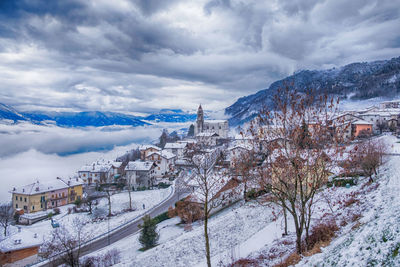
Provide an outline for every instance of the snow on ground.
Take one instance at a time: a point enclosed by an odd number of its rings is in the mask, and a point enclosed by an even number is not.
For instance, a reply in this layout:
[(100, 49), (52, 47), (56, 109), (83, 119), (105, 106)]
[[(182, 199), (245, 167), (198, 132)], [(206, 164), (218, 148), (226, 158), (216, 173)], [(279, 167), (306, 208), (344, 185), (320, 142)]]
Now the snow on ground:
[[(360, 225), (357, 229), (349, 230), (333, 241), (330, 245), (323, 249), (323, 253), (317, 254), (311, 257), (303, 259), (297, 266), (400, 266), (400, 211), (399, 207), (400, 199), (400, 156), (389, 156), (388, 161), (382, 168), (377, 181), (380, 185), (375, 192), (361, 196), (373, 207), (366, 212), (363, 211), (360, 221)], [(396, 138), (389, 137), (385, 139), (391, 146), (392, 153), (398, 153), (400, 146)]]
[[(130, 236), (97, 253), (100, 254), (107, 250), (115, 248), (121, 251), (122, 261), (118, 266), (186, 266), (205, 265), (205, 249), (203, 231), (204, 225), (201, 223), (196, 223), (192, 225), (193, 229), (185, 232), (182, 225), (176, 225), (179, 221), (177, 217), (163, 222), (158, 225), (158, 229), (160, 233), (159, 246), (144, 252), (137, 251), (141, 247), (138, 241), (138, 233)], [(241, 250), (246, 251), (246, 247), (241, 247), (241, 244), (250, 238), (272, 222), (274, 217), (271, 209), (264, 207), (252, 202), (245, 203), (239, 202), (231, 207), (227, 208), (216, 214), (209, 220), (209, 234), (211, 246), (212, 260), (216, 264), (220, 262), (230, 262), (234, 250)], [(263, 235), (268, 236), (275, 233), (268, 232), (264, 232)], [(274, 223), (275, 227), (279, 227), (275, 221)]]
[[(107, 217), (108, 211), (108, 201), (104, 198), (100, 200), (98, 205), (93, 208), (93, 214), (89, 215), (87, 212), (79, 213), (74, 213), (68, 214), (68, 209), (74, 206), (72, 204), (60, 207), (61, 213), (52, 217), (62, 226), (72, 230), (74, 219), (78, 218), (85, 223), (85, 227), (84, 232), (88, 233), (91, 237), (95, 237), (112, 229), (141, 215), (168, 197), (171, 192), (172, 187), (165, 189), (138, 191), (132, 192), (132, 200), (133, 206), (137, 210), (130, 212), (121, 212), (129, 207), (129, 198), (127, 192), (116, 194), (111, 197), (112, 201), (112, 214), (121, 213), (112, 217), (108, 221)], [(17, 226), (21, 228), (21, 236), (31, 237), (36, 233), (39, 239), (43, 240), (49, 237), (53, 229), (49, 220), (45, 220), (28, 226)], [(14, 234), (18, 231), (16, 226), (10, 226), (10, 233)], [(22, 242), (27, 242), (30, 240), (22, 238)], [(143, 209), (143, 204), (145, 205), (145, 209)]]
[[(121, 254), (121, 262), (120, 266), (129, 266), (130, 259), (137, 256), (142, 253), (138, 250), (142, 247), (138, 240), (139, 236), (139, 233), (135, 233), (109, 246), (85, 256), (84, 258), (91, 257), (95, 257), (103, 255), (109, 251), (113, 249), (117, 249)], [(176, 237), (184, 233), (183, 226), (179, 226), (180, 219), (176, 217), (162, 222), (157, 225), (157, 229), (160, 235), (159, 244), (163, 244)]]

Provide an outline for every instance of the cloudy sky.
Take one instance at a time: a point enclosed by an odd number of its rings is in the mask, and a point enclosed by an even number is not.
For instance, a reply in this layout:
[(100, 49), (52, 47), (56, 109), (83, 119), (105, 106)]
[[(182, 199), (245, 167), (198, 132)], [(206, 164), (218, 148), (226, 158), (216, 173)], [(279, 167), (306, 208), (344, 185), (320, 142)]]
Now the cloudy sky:
[(209, 110), (221, 109), (233, 103), (237, 98), (268, 87), (270, 83), (305, 68), (318, 69), (338, 66), (352, 62), (386, 59), (400, 55), (400, 0), (267, 0), (200, 0), (196, 1), (162, 0), (74, 0), (68, 1), (0, 0), (0, 102), (24, 109), (91, 110), (144, 112), (162, 108), (195, 109), (200, 102)]

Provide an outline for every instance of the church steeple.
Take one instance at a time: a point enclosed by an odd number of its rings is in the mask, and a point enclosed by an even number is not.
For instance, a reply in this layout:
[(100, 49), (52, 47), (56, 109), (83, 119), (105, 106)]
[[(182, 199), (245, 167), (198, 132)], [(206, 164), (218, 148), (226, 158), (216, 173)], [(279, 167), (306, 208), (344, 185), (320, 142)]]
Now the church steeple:
[(196, 129), (197, 130), (196, 133), (200, 133), (203, 132), (204, 126), (204, 115), (203, 110), (201, 104), (200, 104), (197, 112)]

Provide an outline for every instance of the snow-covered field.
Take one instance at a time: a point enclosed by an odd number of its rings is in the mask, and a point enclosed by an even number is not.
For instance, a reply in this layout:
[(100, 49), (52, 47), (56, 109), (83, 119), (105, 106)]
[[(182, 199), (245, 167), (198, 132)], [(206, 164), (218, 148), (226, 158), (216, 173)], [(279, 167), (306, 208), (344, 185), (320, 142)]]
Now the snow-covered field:
[[(193, 229), (190, 231), (185, 231), (183, 225), (177, 225), (180, 219), (174, 218), (163, 222), (158, 225), (158, 229), (160, 234), (159, 246), (144, 252), (137, 251), (141, 247), (138, 241), (138, 233), (116, 243), (98, 252), (91, 254), (94, 255), (101, 254), (108, 250), (117, 249), (121, 252), (122, 261), (118, 266), (201, 266), (205, 265), (205, 252), (203, 230), (203, 224), (197, 223), (192, 225)], [(281, 221), (274, 221), (274, 217), (271, 209), (264, 207), (252, 202), (246, 203), (240, 202), (224, 210), (212, 217), (209, 223), (209, 227), (212, 257), (212, 261), (215, 265), (221, 262), (230, 263), (233, 257), (236, 258), (243, 254), (247, 255), (249, 249), (256, 249), (259, 245), (246, 243), (249, 240), (260, 238), (256, 236), (267, 226), (270, 226), (277, 230), (273, 232), (266, 231), (262, 232), (264, 238), (275, 238), (280, 235)]]
[[(136, 209), (135, 211), (119, 213), (123, 210), (129, 207), (129, 198), (127, 192), (116, 194), (112, 196), (112, 214), (121, 213), (112, 217), (108, 220), (106, 216), (108, 213), (108, 203), (107, 199), (101, 199), (98, 205), (93, 208), (93, 214), (89, 215), (87, 212), (79, 213), (74, 213), (68, 214), (68, 208), (72, 208), (74, 205), (68, 205), (61, 207), (61, 214), (53, 216), (53, 219), (63, 226), (69, 229), (73, 229), (74, 219), (78, 218), (84, 224), (84, 232), (93, 238), (112, 229), (141, 215), (168, 197), (174, 188), (170, 187), (169, 188), (156, 190), (138, 191), (132, 192), (132, 201), (133, 205)], [(24, 243), (29, 241), (31, 237), (37, 234), (39, 239), (45, 240), (49, 237), (53, 229), (50, 220), (46, 220), (27, 226), (18, 226), (22, 229), (19, 234), (16, 226), (11, 226), (9, 230), (10, 234), (18, 234)], [(16, 238), (10, 237), (13, 241)], [(143, 209), (143, 204), (145, 205), (145, 209)]]

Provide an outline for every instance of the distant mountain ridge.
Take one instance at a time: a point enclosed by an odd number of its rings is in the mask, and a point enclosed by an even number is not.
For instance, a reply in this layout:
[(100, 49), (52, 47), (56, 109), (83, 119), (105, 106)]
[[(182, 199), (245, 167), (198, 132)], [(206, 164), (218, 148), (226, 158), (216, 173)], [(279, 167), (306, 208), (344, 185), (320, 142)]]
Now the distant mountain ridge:
[(78, 112), (19, 112), (10, 106), (0, 103), (0, 120), (8, 120), (17, 123), (21, 121), (28, 121), (35, 124), (40, 124), (53, 123), (62, 127), (85, 127), (89, 126), (96, 127), (116, 125), (133, 126), (141, 126), (148, 125), (159, 122), (185, 122), (194, 121), (197, 115), (185, 113), (181, 110), (162, 110), (158, 113), (140, 117), (121, 113), (111, 112), (90, 111)]
[(253, 118), (263, 106), (265, 106), (273, 108), (273, 97), (278, 88), (286, 86), (299, 92), (304, 92), (309, 89), (313, 89), (317, 93), (324, 93), (354, 100), (370, 99), (376, 97), (396, 97), (400, 92), (400, 57), (385, 60), (370, 62), (354, 63), (338, 68), (334, 68), (326, 70), (303, 70), (276, 82), (272, 83), (269, 88), (260, 91), (254, 94), (240, 98), (232, 105), (225, 109), (225, 114), (230, 116), (229, 122), (231, 126), (239, 125)]

